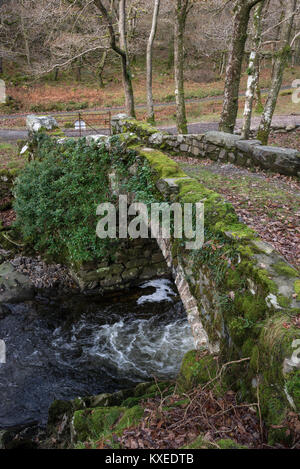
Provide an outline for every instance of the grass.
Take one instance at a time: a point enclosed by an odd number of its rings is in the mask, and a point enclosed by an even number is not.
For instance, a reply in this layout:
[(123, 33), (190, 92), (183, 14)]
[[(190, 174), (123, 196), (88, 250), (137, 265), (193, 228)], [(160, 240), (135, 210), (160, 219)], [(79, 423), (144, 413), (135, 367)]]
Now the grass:
[[(299, 193), (292, 191), (282, 183), (282, 186), (271, 180), (258, 177), (253, 172), (253, 175), (245, 175), (242, 171), (238, 179), (234, 174), (230, 175), (221, 173), (219, 174), (200, 165), (192, 165), (181, 163), (180, 166), (191, 176), (199, 180), (208, 188), (220, 193), (224, 192), (224, 186), (227, 192), (240, 197), (240, 208), (247, 208), (249, 199), (255, 205), (263, 204), (268, 206), (266, 214), (269, 218), (282, 220), (282, 214), (289, 216), (294, 215), (300, 210), (300, 197)], [(276, 202), (273, 207), (269, 202)]]
[(0, 143), (0, 169), (11, 169), (20, 168), (24, 166), (24, 159), (19, 156), (18, 148), (17, 144), (11, 143)]

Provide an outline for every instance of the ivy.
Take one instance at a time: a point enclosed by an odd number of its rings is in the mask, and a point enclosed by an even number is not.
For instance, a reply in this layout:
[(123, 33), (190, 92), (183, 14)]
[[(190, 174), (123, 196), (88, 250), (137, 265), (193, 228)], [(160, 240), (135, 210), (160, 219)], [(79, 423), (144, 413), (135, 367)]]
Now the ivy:
[(98, 205), (110, 199), (108, 178), (107, 176), (111, 158), (115, 158), (114, 150), (108, 152), (104, 146), (99, 147), (94, 144), (87, 145), (85, 139), (64, 141), (63, 145), (43, 134), (38, 134), (36, 138), (37, 156), (35, 160), (27, 164), (24, 170), (17, 179), (14, 190), (15, 200), (14, 207), (17, 216), (15, 224), (15, 228), (22, 234), (24, 241), (31, 245), (35, 250), (43, 253), (54, 259), (63, 261), (82, 262), (102, 258), (108, 246), (113, 241), (101, 240), (96, 236), (96, 227), (98, 220), (96, 214), (96, 209)]

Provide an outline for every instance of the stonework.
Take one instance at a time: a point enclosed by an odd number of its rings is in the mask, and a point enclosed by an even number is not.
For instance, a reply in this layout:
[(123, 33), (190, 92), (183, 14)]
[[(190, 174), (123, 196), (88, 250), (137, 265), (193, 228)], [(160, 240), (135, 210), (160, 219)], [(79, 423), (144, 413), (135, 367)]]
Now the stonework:
[(128, 240), (120, 241), (116, 252), (107, 253), (107, 260), (102, 260), (101, 263), (87, 263), (83, 265), (79, 269), (71, 268), (71, 274), (73, 278), (82, 290), (93, 290), (102, 293), (121, 290), (138, 285), (143, 281), (149, 280), (158, 277), (170, 276), (171, 273), (159, 248), (155, 240), (151, 239), (137, 239), (135, 240)]
[(170, 135), (164, 132), (158, 132), (156, 128), (129, 118), (125, 114), (114, 116), (112, 123), (113, 134), (117, 134), (131, 132), (135, 133), (143, 144), (166, 151), (182, 155), (199, 158), (209, 158), (214, 161), (227, 162), (246, 167), (259, 167), (263, 169), (289, 176), (296, 176), (300, 177), (300, 152), (290, 149), (267, 146), (263, 146), (259, 140), (242, 140), (242, 136), (229, 134), (223, 132), (211, 131), (201, 135), (197, 134), (179, 135)]

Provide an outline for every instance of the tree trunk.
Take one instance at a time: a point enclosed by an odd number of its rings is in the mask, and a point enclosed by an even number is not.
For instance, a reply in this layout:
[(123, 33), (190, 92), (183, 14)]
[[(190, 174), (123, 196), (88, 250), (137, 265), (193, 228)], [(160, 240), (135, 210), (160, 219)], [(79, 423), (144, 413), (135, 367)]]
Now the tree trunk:
[(130, 117), (136, 117), (135, 112), (134, 98), (130, 67), (130, 64), (128, 52), (126, 30), (126, 0), (119, 0), (119, 26), (120, 42), (120, 46), (124, 53), (121, 58), (122, 60), (122, 70), (123, 84), (125, 92), (125, 105), (128, 113)]
[(103, 89), (104, 88), (103, 75), (105, 65), (108, 53), (106, 50), (103, 53), (101, 60), (98, 66), (97, 72), (99, 84), (99, 87)]
[(119, 25), (120, 45), (121, 49), (126, 52), (127, 59), (128, 61), (128, 49), (127, 44), (126, 23), (126, 0), (119, 0)]
[(238, 103), (240, 82), (245, 46), (247, 38), (247, 32), (251, 9), (262, 0), (239, 0), (235, 4), (234, 13), (233, 35), (229, 52), (228, 63), (226, 73), (223, 108), (219, 128), (222, 131), (233, 133), (235, 127), (238, 110)]
[(0, 75), (4, 74), (3, 73), (3, 60), (1, 56), (0, 58)]
[(297, 0), (287, 0), (285, 4), (285, 20), (282, 24), (281, 28), (279, 49), (276, 54), (273, 69), (272, 78), (272, 82), (267, 99), (260, 124), (257, 136), (259, 140), (261, 140), (263, 144), (267, 144), (269, 137), (273, 115), (276, 107), (278, 97), (282, 84), (284, 70), (286, 66), (290, 52), (290, 42), (295, 10), (297, 5)]
[(179, 134), (187, 134), (188, 132), (186, 114), (184, 88), (184, 34), (188, 9), (189, 0), (176, 0), (175, 10), (174, 33), (174, 64), (175, 86), (176, 112), (177, 129)]
[(122, 77), (125, 95), (125, 101), (127, 114), (131, 117), (135, 117), (134, 97), (131, 77), (129, 60), (128, 60), (126, 36), (126, 0), (120, 0), (119, 7), (119, 13), (120, 17), (119, 26), (120, 42), (124, 41), (125, 50), (117, 45), (116, 36), (111, 15), (109, 14), (102, 1), (103, 0), (94, 0), (95, 6), (99, 9), (108, 28), (110, 39), (110, 46), (113, 51), (119, 55), (121, 59), (122, 73)]
[(153, 45), (156, 33), (158, 17), (160, 5), (160, 0), (155, 0), (154, 9), (153, 15), (152, 26), (147, 46), (147, 119), (150, 124), (155, 124), (154, 107), (153, 99), (152, 78), (152, 55)]
[(253, 46), (252, 50), (250, 54), (248, 70), (248, 78), (244, 111), (244, 115), (242, 131), (242, 137), (247, 140), (250, 135), (251, 125), (251, 121), (255, 92), (257, 88), (259, 80), (259, 62), (260, 60), (259, 51), (261, 44), (261, 34), (262, 30), (261, 25), (263, 8), (265, 2), (263, 1), (257, 5), (255, 9), (253, 21), (254, 30), (253, 35)]
[(31, 57), (29, 43), (26, 29), (24, 23), (24, 21), (23, 12), (25, 8), (23, 4), (23, 2), (21, 2), (22, 8), (22, 10), (20, 14), (20, 22), (21, 32), (23, 37), (25, 49), (25, 53), (28, 67), (32, 68), (31, 67)]
[(76, 80), (77, 82), (81, 82), (81, 78), (82, 64), (82, 59), (80, 58), (76, 60), (75, 64)]

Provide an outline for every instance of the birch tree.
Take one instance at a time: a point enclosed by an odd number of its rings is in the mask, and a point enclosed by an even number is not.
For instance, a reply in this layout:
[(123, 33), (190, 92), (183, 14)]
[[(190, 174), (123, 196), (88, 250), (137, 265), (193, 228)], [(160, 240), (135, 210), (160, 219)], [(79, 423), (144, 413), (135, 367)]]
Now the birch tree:
[(251, 9), (263, 0), (236, 0), (234, 6), (234, 10), (233, 31), (228, 60), (225, 83), (223, 107), (219, 128), (222, 131), (233, 133), (235, 127), (238, 110), (238, 101), (242, 66), (244, 54)]
[(150, 124), (155, 124), (154, 108), (152, 83), (153, 79), (152, 53), (154, 40), (156, 35), (158, 18), (160, 5), (160, 0), (155, 0), (154, 7), (153, 17), (152, 22), (152, 26), (147, 46), (147, 119)]
[(260, 54), (262, 26), (262, 14), (265, 3), (265, 0), (262, 0), (255, 8), (253, 19), (253, 46), (250, 55), (248, 69), (248, 77), (245, 102), (243, 123), (242, 132), (242, 136), (244, 139), (248, 139), (250, 134), (251, 126), (251, 121), (255, 92), (257, 89), (259, 81), (259, 72)]
[(279, 47), (275, 55), (274, 66), (273, 66), (271, 86), (269, 91), (267, 100), (265, 105), (260, 124), (257, 136), (259, 140), (261, 140), (264, 145), (268, 143), (272, 120), (276, 106), (278, 97), (282, 84), (284, 71), (290, 54), (291, 48), (290, 44), (294, 17), (295, 16), (298, 0), (286, 0), (284, 8), (284, 19), (281, 26), (279, 45)]

